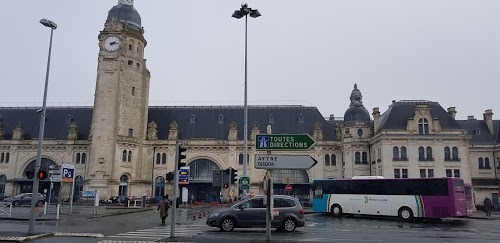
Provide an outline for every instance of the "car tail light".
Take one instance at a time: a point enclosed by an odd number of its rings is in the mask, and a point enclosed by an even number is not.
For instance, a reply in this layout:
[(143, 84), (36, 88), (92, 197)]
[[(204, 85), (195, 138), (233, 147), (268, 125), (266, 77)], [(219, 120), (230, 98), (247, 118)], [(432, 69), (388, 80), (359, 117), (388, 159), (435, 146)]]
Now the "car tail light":
[(302, 209), (300, 209), (299, 212), (299, 214), (304, 214), (304, 210)]

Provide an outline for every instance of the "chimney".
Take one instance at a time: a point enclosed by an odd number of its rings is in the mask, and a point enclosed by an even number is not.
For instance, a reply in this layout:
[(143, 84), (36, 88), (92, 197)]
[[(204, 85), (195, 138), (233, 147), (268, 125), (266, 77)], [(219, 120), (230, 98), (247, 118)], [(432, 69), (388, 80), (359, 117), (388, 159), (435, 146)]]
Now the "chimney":
[(455, 119), (457, 111), (456, 113), (456, 111), (455, 107), (449, 107), (447, 110), (448, 114), (450, 114), (450, 116), (454, 119)]
[(334, 114), (330, 114), (329, 119), (331, 121), (332, 121), (336, 118), (334, 118)]
[(372, 117), (373, 115), (374, 123), (374, 131), (376, 132), (378, 130), (380, 123), (380, 114), (379, 107), (375, 107), (374, 109), (373, 107)]
[(483, 113), (483, 117), (489, 130), (490, 134), (494, 134), (493, 122), (492, 118), (493, 114), (492, 109), (489, 109), (484, 112), (486, 113)]
[(469, 115), (468, 117), (467, 115), (467, 120), (475, 120), (474, 116), (473, 115)]

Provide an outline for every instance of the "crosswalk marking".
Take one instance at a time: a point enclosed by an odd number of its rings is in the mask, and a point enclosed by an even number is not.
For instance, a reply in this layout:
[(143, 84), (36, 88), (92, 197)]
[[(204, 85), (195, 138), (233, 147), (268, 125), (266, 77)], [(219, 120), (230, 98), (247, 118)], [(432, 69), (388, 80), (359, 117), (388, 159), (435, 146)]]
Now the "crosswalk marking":
[[(107, 236), (105, 237), (112, 238), (138, 239), (153, 240), (157, 240), (170, 237), (170, 226), (164, 226), (162, 227), (155, 227), (147, 229), (141, 229), (133, 231)], [(201, 234), (206, 230), (207, 230), (208, 226), (204, 225), (184, 225), (182, 226), (176, 226), (175, 233), (176, 236), (183, 236), (188, 237)]]

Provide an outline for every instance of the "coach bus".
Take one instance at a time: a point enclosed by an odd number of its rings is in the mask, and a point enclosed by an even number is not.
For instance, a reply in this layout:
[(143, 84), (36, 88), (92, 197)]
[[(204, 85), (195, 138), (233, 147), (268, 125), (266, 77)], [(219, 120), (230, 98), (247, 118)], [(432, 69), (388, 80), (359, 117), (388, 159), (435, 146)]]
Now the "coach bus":
[(343, 179), (335, 180), (329, 179), (313, 181), (314, 198), (313, 201), (313, 210), (316, 212), (322, 212), (329, 213), (336, 217), (340, 217), (344, 214), (374, 215), (387, 216), (396, 216), (406, 221), (411, 221), (415, 218), (436, 218), (459, 217), (467, 217), (471, 213), (467, 209), (467, 203), (464, 184), (463, 180), (459, 178), (419, 178), (389, 179), (371, 178), (369, 179)]

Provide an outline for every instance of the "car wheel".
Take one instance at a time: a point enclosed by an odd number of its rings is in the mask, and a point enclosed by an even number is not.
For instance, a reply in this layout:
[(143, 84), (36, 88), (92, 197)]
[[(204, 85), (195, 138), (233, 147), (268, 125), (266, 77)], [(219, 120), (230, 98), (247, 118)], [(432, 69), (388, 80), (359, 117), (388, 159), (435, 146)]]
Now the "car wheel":
[(399, 209), (398, 214), (399, 218), (404, 221), (409, 222), (413, 220), (413, 213), (411, 209), (407, 207), (403, 207)]
[(221, 225), (220, 227), (222, 231), (228, 232), (232, 231), (235, 227), (235, 221), (231, 218), (226, 218), (222, 220)]
[(37, 202), (37, 206), (42, 207), (40, 206), (44, 206), (44, 201), (41, 200)]
[(20, 206), (20, 202), (19, 201), (15, 201), (11, 204), (15, 207), (19, 207)]
[(340, 218), (342, 215), (342, 209), (340, 205), (336, 204), (331, 206), (331, 212), (332, 216)]
[(288, 218), (284, 220), (283, 225), (282, 227), (284, 231), (288, 232), (292, 232), (295, 231), (296, 227), (296, 222), (295, 220), (291, 218)]

